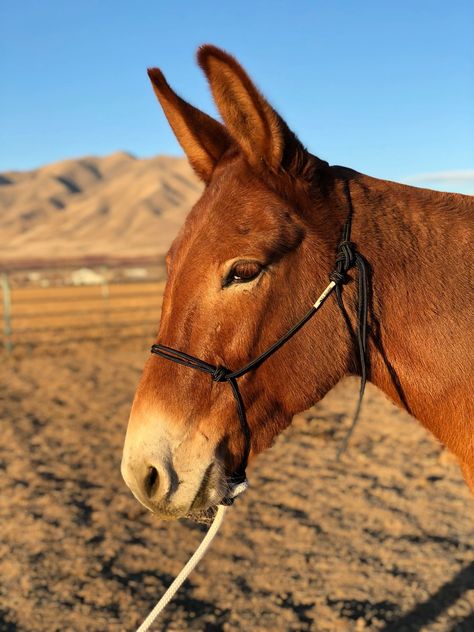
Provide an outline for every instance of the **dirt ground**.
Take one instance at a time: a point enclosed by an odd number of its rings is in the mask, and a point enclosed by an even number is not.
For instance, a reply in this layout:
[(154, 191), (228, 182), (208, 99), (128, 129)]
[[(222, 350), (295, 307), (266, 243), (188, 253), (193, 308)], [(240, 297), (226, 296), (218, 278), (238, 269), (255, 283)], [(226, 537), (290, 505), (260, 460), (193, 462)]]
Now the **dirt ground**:
[[(208, 554), (153, 630), (282, 631), (311, 630), (325, 632), (374, 630), (448, 632), (474, 631), (474, 503), (452, 458), (415, 422), (395, 408), (376, 389), (368, 388), (363, 417), (348, 452), (339, 465), (334, 457), (356, 399), (356, 384), (348, 380), (332, 392), (320, 405), (297, 418), (272, 449), (260, 457), (250, 472), (251, 489), (229, 510), (224, 526)], [(120, 348), (86, 345), (52, 352), (25, 351), (10, 359), (0, 358), (0, 631), (132, 631), (140, 623), (201, 539), (205, 528), (186, 521), (167, 523), (159, 521), (133, 499), (120, 477), (121, 450), (132, 394), (146, 355), (146, 349), (132, 343)]]

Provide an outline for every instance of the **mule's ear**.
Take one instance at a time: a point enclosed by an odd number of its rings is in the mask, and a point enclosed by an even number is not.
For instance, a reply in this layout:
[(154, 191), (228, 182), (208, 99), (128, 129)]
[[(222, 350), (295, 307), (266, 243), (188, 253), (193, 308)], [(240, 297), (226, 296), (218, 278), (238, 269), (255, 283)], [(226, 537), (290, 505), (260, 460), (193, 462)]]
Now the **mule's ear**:
[(198, 50), (198, 62), (206, 75), (216, 104), (231, 135), (240, 147), (250, 164), (258, 169), (263, 163), (275, 171), (282, 169), (296, 176), (304, 174), (311, 157), (294, 134), (261, 94), (242, 67), (232, 56), (220, 49), (211, 45), (205, 45)]
[(174, 92), (168, 84), (162, 72), (157, 68), (152, 68), (147, 70), (155, 93), (162, 107), (168, 121), (177, 139), (184, 151), (191, 165), (197, 174), (204, 182), (208, 183), (218, 161), (231, 144), (231, 138), (222, 124), (185, 101)]

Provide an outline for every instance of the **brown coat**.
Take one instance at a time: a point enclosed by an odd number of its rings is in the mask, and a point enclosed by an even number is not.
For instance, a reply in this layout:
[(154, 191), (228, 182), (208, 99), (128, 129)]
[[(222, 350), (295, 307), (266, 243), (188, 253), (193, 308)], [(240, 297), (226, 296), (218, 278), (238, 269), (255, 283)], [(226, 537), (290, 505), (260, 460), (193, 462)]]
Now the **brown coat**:
[[(411, 413), (459, 458), (467, 482), (474, 491), (473, 267), (474, 199), (468, 196), (424, 190), (370, 177), (342, 167), (331, 167), (307, 151), (263, 97), (234, 58), (213, 46), (204, 46), (198, 55), (225, 126), (187, 104), (171, 90), (159, 69), (149, 70), (153, 86), (167, 117), (192, 166), (207, 185), (203, 195), (189, 215), (168, 256), (168, 277), (158, 341), (209, 361), (235, 370), (259, 354), (299, 319), (327, 285), (343, 223), (348, 211), (343, 182), (348, 180), (354, 207), (352, 239), (370, 266), (369, 379), (397, 404)], [(252, 456), (269, 446), (276, 435), (291, 422), (293, 415), (319, 401), (344, 375), (360, 373), (353, 344), (335, 299), (331, 296), (317, 316), (261, 367), (239, 380), (252, 433)], [(239, 461), (243, 445), (230, 389), (200, 374), (155, 357), (148, 360), (135, 400), (134, 411), (155, 406), (165, 412), (185, 438), (195, 429), (214, 443), (228, 473)], [(354, 325), (356, 282), (344, 287), (344, 298)]]

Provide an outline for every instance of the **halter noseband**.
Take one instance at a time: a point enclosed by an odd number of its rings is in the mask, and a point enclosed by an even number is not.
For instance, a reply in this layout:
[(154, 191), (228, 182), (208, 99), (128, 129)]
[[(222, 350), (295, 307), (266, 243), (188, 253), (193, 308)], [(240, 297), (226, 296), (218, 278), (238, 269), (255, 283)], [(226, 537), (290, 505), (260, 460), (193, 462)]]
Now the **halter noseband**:
[[(215, 366), (191, 355), (161, 344), (152, 344), (151, 353), (176, 363), (208, 374), (215, 383), (228, 382), (231, 386), (235, 401), (241, 429), (245, 443), (244, 453), (239, 467), (232, 476), (230, 482), (235, 485), (246, 481), (246, 470), (251, 444), (251, 435), (242, 398), (238, 386), (237, 379), (259, 366), (279, 349), (309, 321), (319, 309), (331, 293), (335, 291), (338, 303), (351, 336), (357, 344), (361, 374), (361, 381), (358, 401), (351, 425), (338, 452), (338, 458), (346, 448), (353, 430), (358, 420), (367, 379), (367, 324), (368, 302), (368, 265), (350, 240), (352, 223), (353, 207), (349, 184), (345, 180), (345, 192), (348, 201), (349, 211), (343, 227), (342, 237), (337, 249), (335, 268), (329, 276), (330, 282), (306, 314), (281, 337), (262, 353), (240, 369), (233, 371), (223, 366)], [(348, 281), (347, 272), (355, 266), (358, 271), (358, 294), (357, 327), (354, 331), (343, 303), (342, 294), (342, 287)], [(220, 504), (231, 504), (234, 498), (226, 498)]]

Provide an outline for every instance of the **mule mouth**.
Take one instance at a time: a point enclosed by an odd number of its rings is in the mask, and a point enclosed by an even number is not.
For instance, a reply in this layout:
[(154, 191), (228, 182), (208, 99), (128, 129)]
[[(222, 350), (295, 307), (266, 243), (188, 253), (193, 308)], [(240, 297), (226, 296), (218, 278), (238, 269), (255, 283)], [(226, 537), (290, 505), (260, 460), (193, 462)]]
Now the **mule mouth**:
[[(190, 495), (189, 485), (185, 480), (181, 480), (173, 491), (167, 493), (159, 499), (148, 498), (139, 490), (130, 487), (137, 500), (152, 513), (163, 520), (173, 520), (185, 518), (200, 522), (207, 522), (213, 518), (219, 504), (231, 494), (231, 490), (218, 462), (213, 461), (206, 468), (196, 487), (196, 491)], [(184, 502), (182, 496), (183, 488), (188, 485), (188, 500)]]
[(196, 510), (206, 509), (206, 505), (212, 495), (213, 487), (216, 488), (218, 481), (214, 480), (216, 477), (216, 467), (214, 461), (206, 468), (199, 487), (189, 509), (189, 514)]
[(205, 509), (196, 510), (192, 510), (184, 517), (198, 523), (205, 524), (209, 526), (213, 521), (219, 505), (225, 505), (227, 506), (232, 505), (236, 497), (240, 495), (248, 489), (248, 481), (246, 477), (242, 480), (229, 486), (227, 492), (216, 505), (213, 505)]
[(244, 492), (248, 487), (247, 479), (237, 482), (230, 483), (227, 479), (219, 477), (219, 469), (215, 463), (209, 465), (205, 471), (193, 500), (189, 506), (175, 505), (169, 502), (163, 502), (154, 503), (137, 496), (138, 501), (161, 520), (170, 521), (181, 519), (187, 519), (200, 524), (210, 525), (216, 514), (219, 505), (232, 505), (235, 498)]

